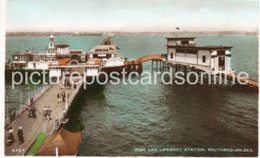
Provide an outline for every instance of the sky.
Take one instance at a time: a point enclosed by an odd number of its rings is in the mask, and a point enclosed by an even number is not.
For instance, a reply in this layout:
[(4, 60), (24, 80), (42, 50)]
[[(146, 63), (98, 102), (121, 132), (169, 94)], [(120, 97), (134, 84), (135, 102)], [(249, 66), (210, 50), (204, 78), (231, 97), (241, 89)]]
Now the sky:
[(93, 31), (105, 31), (150, 32), (169, 32), (176, 31), (175, 27), (179, 27), (182, 31), (255, 31), (258, 29), (259, 11), (259, 0), (7, 0), (7, 31)]

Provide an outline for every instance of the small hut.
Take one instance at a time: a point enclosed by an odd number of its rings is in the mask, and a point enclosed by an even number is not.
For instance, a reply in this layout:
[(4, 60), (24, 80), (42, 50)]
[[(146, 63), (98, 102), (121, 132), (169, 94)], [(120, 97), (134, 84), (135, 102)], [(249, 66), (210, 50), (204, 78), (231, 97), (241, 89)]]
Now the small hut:
[(53, 134), (48, 135), (36, 154), (36, 156), (44, 156), (63, 155), (77, 155), (78, 151), (78, 149), (81, 138), (82, 133), (76, 132), (71, 132), (65, 129), (61, 128), (59, 131)]

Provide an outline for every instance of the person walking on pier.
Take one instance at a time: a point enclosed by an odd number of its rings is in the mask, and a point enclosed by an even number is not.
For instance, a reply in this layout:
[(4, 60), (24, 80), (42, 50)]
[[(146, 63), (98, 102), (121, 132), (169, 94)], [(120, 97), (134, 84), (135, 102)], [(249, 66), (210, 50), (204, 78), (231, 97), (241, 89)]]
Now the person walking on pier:
[(52, 111), (50, 107), (51, 106), (48, 106), (47, 111), (47, 120), (49, 121), (51, 119), (51, 115)]
[(7, 140), (6, 144), (9, 146), (13, 144), (15, 141), (15, 139), (13, 133), (14, 131), (12, 127), (11, 127), (7, 129), (7, 133), (8, 131), (7, 136)]
[(71, 85), (69, 80), (67, 80), (67, 85), (69, 90), (71, 87)]
[(66, 89), (70, 88), (70, 83), (68, 78), (66, 78), (65, 81), (65, 87)]
[(63, 102), (65, 102), (66, 94), (63, 90), (62, 95)]
[(32, 112), (32, 116), (33, 118), (37, 118), (36, 114), (36, 110), (35, 106), (32, 106), (32, 110), (31, 108)]
[(67, 100), (69, 100), (69, 93), (67, 93)]
[(44, 118), (47, 119), (47, 110), (48, 110), (46, 105), (45, 107), (44, 105), (43, 112)]
[(33, 104), (30, 108), (29, 106), (29, 113), (28, 117), (31, 118), (36, 118), (36, 109), (34, 105)]
[(59, 122), (58, 117), (56, 117), (55, 122), (55, 127), (58, 128), (59, 126)]
[(61, 93), (59, 93), (57, 94), (58, 102), (59, 104), (61, 101)]
[(28, 118), (31, 118), (32, 116), (32, 112), (31, 107), (29, 107), (29, 111)]
[(21, 142), (19, 144), (25, 143), (24, 142), (24, 136), (22, 127), (19, 127), (18, 130), (17, 134), (19, 142)]

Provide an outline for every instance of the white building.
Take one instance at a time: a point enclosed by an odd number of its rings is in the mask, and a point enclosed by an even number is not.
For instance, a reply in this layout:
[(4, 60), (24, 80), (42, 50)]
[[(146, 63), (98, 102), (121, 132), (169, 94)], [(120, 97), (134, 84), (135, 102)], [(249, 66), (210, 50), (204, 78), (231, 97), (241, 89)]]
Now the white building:
[(50, 79), (54, 79), (53, 78), (57, 79), (61, 79), (62, 75), (62, 71), (61, 68), (54, 66), (49, 66), (49, 75)]
[(86, 62), (85, 68), (85, 72), (88, 77), (98, 76), (99, 73), (101, 69), (101, 65), (102, 59), (94, 58), (90, 59)]
[(124, 59), (123, 59), (119, 57), (115, 57), (117, 58), (102, 59), (103, 66), (106, 67), (114, 67), (123, 66), (124, 64)]
[(70, 46), (67, 44), (55, 44), (57, 53), (57, 55), (70, 55)]
[(30, 61), (29, 63), (28, 61), (27, 68), (28, 69), (35, 69), (48, 70), (49, 68), (49, 64), (53, 63), (49, 61)]
[(47, 51), (47, 55), (69, 55), (70, 53), (70, 46), (67, 44), (56, 44), (54, 40), (55, 37), (52, 34), (49, 38), (50, 40)]
[(224, 72), (228, 72), (232, 71), (231, 68), (231, 46), (195, 46), (194, 39), (196, 38), (192, 37), (179, 38), (175, 37), (177, 38), (166, 38), (167, 40), (167, 62), (174, 64), (188, 65), (189, 66), (197, 68), (207, 72), (214, 73)]
[(48, 55), (48, 54), (44, 52), (45, 53), (35, 53), (33, 56), (33, 61), (56, 61), (56, 56), (54, 55)]

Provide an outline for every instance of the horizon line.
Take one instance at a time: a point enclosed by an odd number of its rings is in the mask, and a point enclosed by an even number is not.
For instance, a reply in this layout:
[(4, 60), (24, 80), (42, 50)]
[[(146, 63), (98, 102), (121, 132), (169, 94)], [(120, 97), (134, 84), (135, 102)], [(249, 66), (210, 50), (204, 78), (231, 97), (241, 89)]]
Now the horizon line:
[(27, 33), (31, 33), (42, 32), (40, 33), (49, 32), (66, 33), (76, 33), (74, 32), (83, 33), (81, 32), (86, 33), (106, 33), (113, 32), (130, 33), (177, 33), (194, 32), (259, 32), (258, 28), (257, 30), (238, 30), (240, 31), (236, 30), (222, 30), (202, 31), (204, 30), (198, 31), (6, 31), (6, 33), (13, 33), (11, 32), (21, 33), (25, 32)]

